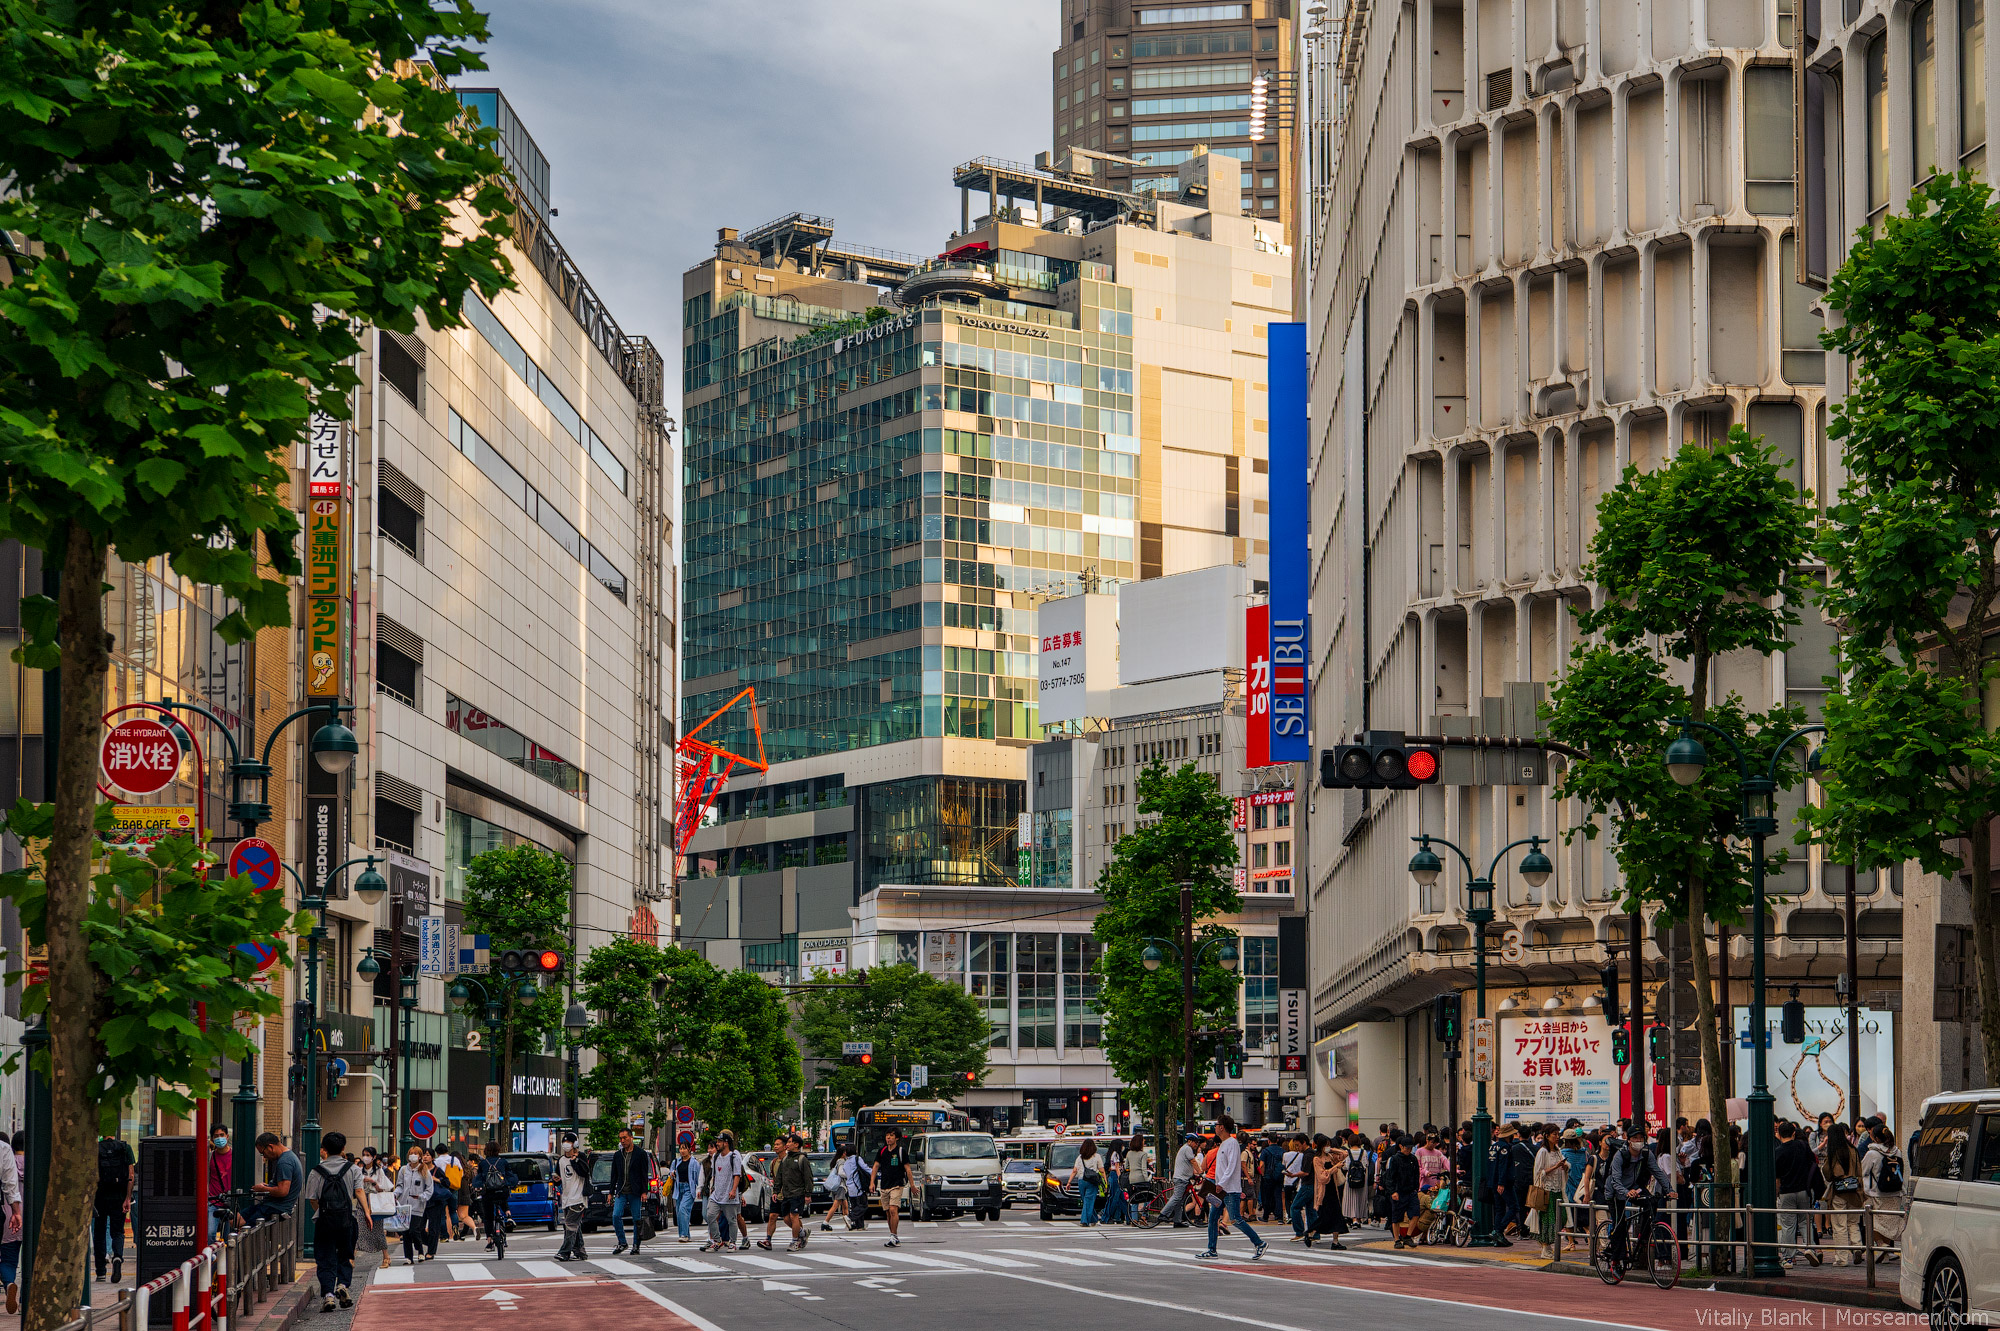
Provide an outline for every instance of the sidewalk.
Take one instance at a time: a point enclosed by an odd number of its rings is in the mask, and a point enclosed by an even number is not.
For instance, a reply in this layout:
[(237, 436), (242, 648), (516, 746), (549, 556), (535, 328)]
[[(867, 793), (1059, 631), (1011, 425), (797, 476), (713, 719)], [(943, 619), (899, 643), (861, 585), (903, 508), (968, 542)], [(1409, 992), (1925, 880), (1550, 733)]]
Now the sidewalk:
[[(321, 1313), (316, 1264), (309, 1254), (298, 1263), (296, 1280), (277, 1289), (250, 1310), (231, 1331), (287, 1331), (309, 1318), (315, 1331), (347, 1331), (356, 1309)], [(120, 1323), (123, 1302), (129, 1300), (136, 1285), (135, 1263), (128, 1258), (124, 1269), (125, 1281), (119, 1285), (93, 1280), (91, 1288), (92, 1328), (116, 1328)], [(349, 1288), (358, 1310), (361, 1296), (382, 1264), (385, 1254), (356, 1251), (354, 1284)]]
[[(1899, 1291), (1900, 1263), (1877, 1260), (1875, 1289), (1867, 1288), (1865, 1266), (1788, 1266), (1783, 1277), (1765, 1280), (1740, 1274), (1714, 1277), (1683, 1269), (1679, 1286), (1687, 1288), (1905, 1312)], [(1598, 1279), (1595, 1269), (1589, 1264), (1587, 1247), (1566, 1247), (1559, 1261), (1543, 1260), (1539, 1244), (1530, 1238), (1503, 1249), (1476, 1249), (1426, 1245), (1404, 1251), (1444, 1262), (1521, 1267)], [(1394, 1251), (1393, 1239), (1384, 1238), (1345, 1245), (1355, 1250)], [(1645, 1280), (1644, 1274), (1631, 1274), (1626, 1280)]]

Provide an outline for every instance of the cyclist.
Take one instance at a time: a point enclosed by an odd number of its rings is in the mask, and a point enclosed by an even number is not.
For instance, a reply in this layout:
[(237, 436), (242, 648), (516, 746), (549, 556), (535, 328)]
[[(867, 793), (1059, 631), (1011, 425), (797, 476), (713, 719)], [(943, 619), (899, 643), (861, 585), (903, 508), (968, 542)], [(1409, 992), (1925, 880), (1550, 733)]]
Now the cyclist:
[(504, 1259), (505, 1255), (509, 1217), (509, 1198), (515, 1181), (511, 1170), (500, 1154), (499, 1143), (490, 1140), (484, 1147), (484, 1158), (476, 1173), (476, 1195), (482, 1223), (489, 1236), (497, 1259)]
[(1636, 1206), (1642, 1239), (1649, 1231), (1646, 1227), (1661, 1196), (1673, 1197), (1672, 1183), (1648, 1143), (1642, 1130), (1634, 1130), (1627, 1135), (1623, 1148), (1612, 1156), (1607, 1170), (1606, 1195), (1611, 1213), (1611, 1260), (1622, 1268), (1628, 1257), (1627, 1207)]

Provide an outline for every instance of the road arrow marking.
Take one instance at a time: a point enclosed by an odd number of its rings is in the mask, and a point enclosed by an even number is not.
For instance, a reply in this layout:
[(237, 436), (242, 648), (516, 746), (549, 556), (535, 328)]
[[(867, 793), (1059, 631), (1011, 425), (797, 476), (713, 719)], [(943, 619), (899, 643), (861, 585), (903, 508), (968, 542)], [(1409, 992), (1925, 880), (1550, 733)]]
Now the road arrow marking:
[(775, 1280), (765, 1279), (762, 1289), (766, 1292), (781, 1292), (794, 1294), (806, 1301), (822, 1301), (820, 1296), (809, 1293), (807, 1288)]
[(898, 1290), (892, 1287), (901, 1283), (903, 1278), (897, 1277), (872, 1277), (854, 1282), (859, 1286), (886, 1292), (898, 1297), (918, 1297), (915, 1294)]
[(502, 1289), (495, 1289), (480, 1297), (480, 1301), (496, 1301), (502, 1304), (501, 1311), (516, 1311), (515, 1301), (519, 1296), (510, 1291)]

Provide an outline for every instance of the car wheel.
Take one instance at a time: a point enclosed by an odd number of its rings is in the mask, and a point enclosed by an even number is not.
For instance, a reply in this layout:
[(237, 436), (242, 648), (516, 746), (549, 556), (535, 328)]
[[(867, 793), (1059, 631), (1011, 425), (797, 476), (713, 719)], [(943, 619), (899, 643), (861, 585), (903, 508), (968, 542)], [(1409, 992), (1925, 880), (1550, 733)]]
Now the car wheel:
[(553, 1218), (546, 1222), (546, 1228), (548, 1232), (555, 1232), (558, 1226), (556, 1220)]
[(1933, 1331), (1958, 1331), (1967, 1324), (1969, 1297), (1964, 1273), (1957, 1259), (1948, 1253), (1936, 1259), (1925, 1282), (1923, 1302), (1923, 1311)]

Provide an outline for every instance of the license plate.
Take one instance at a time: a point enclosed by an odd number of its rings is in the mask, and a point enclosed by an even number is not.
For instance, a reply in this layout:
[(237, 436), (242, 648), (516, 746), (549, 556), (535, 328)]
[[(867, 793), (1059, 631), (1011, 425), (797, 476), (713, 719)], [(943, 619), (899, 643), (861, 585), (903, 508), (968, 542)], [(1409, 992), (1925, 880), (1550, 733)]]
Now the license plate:
[(955, 1200), (955, 1209), (966, 1209), (970, 1203), (970, 1199), (960, 1198)]

